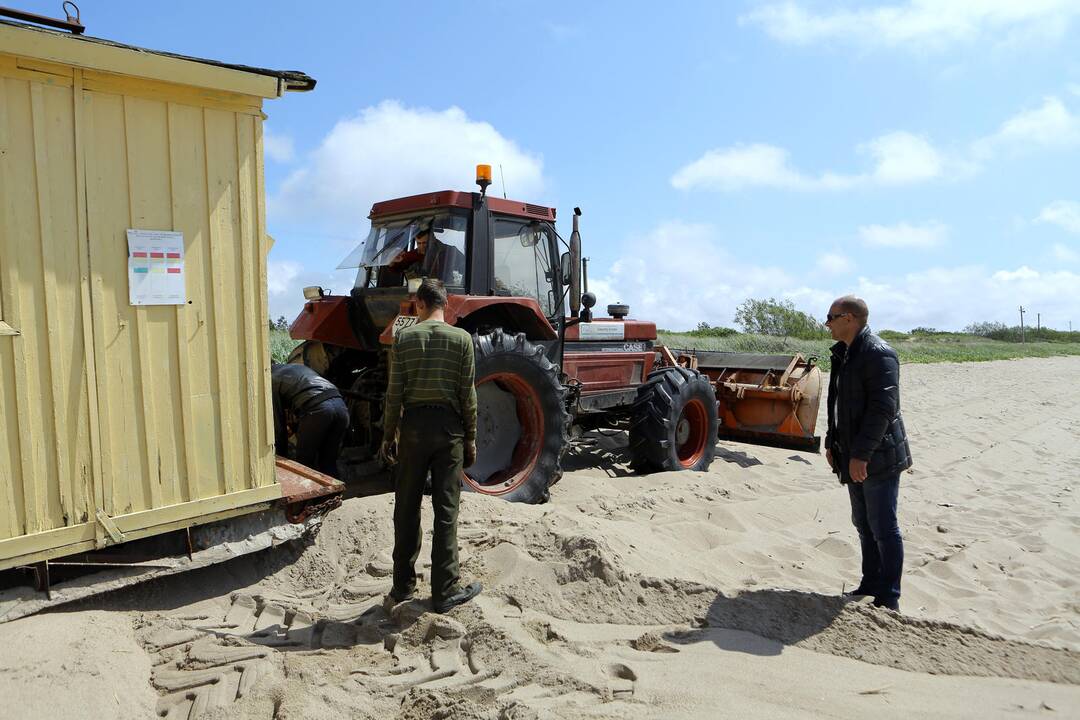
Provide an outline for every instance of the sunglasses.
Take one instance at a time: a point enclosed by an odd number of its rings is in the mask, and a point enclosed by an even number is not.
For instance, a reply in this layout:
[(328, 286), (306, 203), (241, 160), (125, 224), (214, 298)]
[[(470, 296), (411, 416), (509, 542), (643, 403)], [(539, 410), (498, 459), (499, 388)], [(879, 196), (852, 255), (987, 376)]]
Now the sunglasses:
[(835, 315), (831, 314), (826, 314), (826, 323), (829, 323), (837, 319), (850, 315), (852, 313), (846, 312), (842, 313), (836, 314)]

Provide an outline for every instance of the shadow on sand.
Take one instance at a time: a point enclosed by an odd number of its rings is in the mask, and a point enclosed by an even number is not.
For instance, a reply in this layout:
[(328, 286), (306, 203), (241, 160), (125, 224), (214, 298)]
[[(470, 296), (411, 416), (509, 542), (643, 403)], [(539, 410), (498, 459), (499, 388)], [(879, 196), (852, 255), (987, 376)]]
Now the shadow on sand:
[(591, 469), (600, 469), (610, 477), (624, 477), (636, 474), (630, 467), (631, 458), (628, 447), (628, 434), (620, 431), (591, 431), (572, 443), (562, 462), (563, 470), (570, 472)]
[(750, 455), (744, 451), (734, 451), (726, 448), (718, 444), (715, 450), (715, 458), (726, 462), (735, 464), (742, 468), (747, 468), (764, 464), (757, 457)]
[(719, 592), (706, 613), (704, 627), (668, 634), (667, 639), (676, 644), (686, 644), (710, 641), (722, 649), (762, 656), (780, 655), (785, 645), (792, 645), (818, 634), (830, 627), (848, 601), (841, 597), (799, 591), (765, 589), (743, 592), (730, 598)]

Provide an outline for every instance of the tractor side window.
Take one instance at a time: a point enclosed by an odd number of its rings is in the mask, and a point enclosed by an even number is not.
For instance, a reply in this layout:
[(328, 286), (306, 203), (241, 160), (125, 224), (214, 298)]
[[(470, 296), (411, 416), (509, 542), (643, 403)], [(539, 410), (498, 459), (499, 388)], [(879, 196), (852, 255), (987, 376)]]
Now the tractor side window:
[(539, 222), (497, 219), (494, 224), (493, 256), (494, 276), (494, 290), (497, 295), (534, 298), (546, 316), (555, 315), (557, 305), (552, 282), (553, 278), (549, 239), (546, 231)]

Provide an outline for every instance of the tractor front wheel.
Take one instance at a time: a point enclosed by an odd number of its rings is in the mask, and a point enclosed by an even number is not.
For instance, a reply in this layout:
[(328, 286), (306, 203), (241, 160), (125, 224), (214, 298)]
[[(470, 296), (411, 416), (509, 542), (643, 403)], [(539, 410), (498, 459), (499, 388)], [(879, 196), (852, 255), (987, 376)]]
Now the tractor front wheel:
[(465, 489), (518, 502), (536, 503), (545, 502), (549, 496), (549, 487), (562, 477), (561, 459), (569, 444), (570, 417), (565, 406), (566, 389), (559, 380), (557, 367), (547, 359), (542, 346), (529, 342), (524, 333), (508, 334), (499, 328), (490, 333), (474, 335), (478, 408), (477, 419), (477, 460), (465, 473), (463, 484)]
[(707, 377), (696, 371), (681, 367), (667, 367), (650, 373), (646, 383), (639, 387), (629, 437), (632, 467), (641, 472), (650, 472), (674, 470), (706, 470), (713, 460), (718, 426), (717, 405), (714, 391)]

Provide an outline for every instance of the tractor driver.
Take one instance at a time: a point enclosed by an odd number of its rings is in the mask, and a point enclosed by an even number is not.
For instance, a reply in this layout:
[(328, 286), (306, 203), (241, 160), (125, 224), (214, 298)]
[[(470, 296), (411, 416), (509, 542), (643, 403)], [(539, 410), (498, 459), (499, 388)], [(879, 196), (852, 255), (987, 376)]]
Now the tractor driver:
[(390, 271), (410, 278), (419, 276), (424, 260), (430, 235), (430, 228), (425, 227), (419, 231), (415, 237), (416, 245), (414, 249), (400, 252), (387, 266)]
[[(416, 245), (414, 249), (399, 253), (388, 266), (388, 270), (399, 275), (403, 275), (407, 278), (416, 278), (424, 275), (441, 280), (445, 283), (454, 286), (463, 285), (465, 266), (465, 255), (457, 248), (439, 241), (437, 237), (433, 238), (433, 233), (430, 226), (421, 229), (415, 237)], [(430, 257), (428, 251), (429, 243), (432, 239)], [(428, 265), (424, 273), (425, 260)]]

